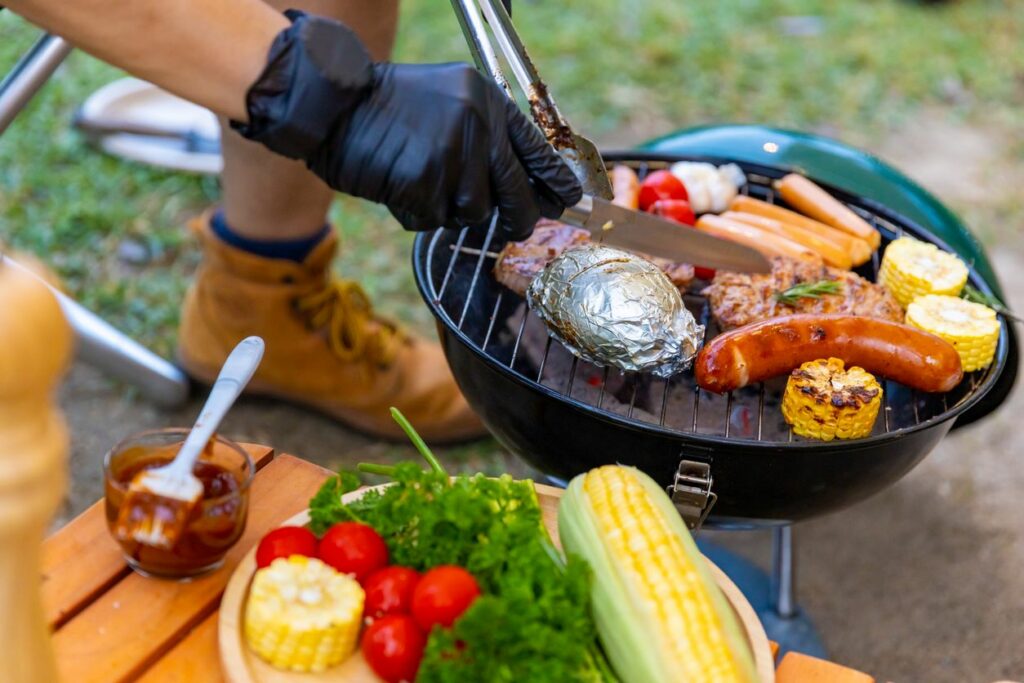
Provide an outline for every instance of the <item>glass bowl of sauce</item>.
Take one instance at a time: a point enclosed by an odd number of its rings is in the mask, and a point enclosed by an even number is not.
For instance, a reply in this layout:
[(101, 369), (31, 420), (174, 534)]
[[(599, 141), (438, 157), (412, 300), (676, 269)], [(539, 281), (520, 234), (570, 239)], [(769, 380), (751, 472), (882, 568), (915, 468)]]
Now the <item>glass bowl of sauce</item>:
[[(177, 543), (171, 549), (161, 549), (131, 541), (118, 541), (128, 565), (140, 574), (172, 578), (194, 577), (220, 567), (228, 550), (237, 542), (244, 530), (247, 514), (250, 486), (255, 470), (254, 464), (244, 449), (229, 440), (215, 436), (206, 446), (193, 471), (203, 484), (203, 496), (192, 512), (185, 529)], [(104, 459), (105, 512), (108, 528), (113, 536), (119, 512), (133, 478), (142, 471), (166, 465), (174, 458), (188, 434), (188, 429), (162, 429), (143, 432), (127, 437), (108, 452)]]

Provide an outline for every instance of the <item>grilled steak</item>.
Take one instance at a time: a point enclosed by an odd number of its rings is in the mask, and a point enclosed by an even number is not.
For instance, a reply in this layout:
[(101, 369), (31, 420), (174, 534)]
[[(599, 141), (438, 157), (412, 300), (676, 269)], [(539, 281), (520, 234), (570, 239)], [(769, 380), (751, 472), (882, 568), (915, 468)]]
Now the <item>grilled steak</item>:
[[(809, 262), (776, 257), (772, 261), (772, 273), (752, 275), (720, 271), (710, 285), (701, 292), (710, 302), (712, 315), (723, 330), (727, 330), (778, 316), (803, 313), (863, 315), (898, 322), (903, 322), (903, 311), (889, 291), (851, 272)], [(781, 303), (774, 295), (802, 283), (815, 283), (823, 280), (838, 281), (844, 285), (839, 293), (818, 298), (802, 298), (792, 305)]]
[[(585, 230), (542, 218), (537, 224), (532, 235), (524, 241), (508, 243), (499, 254), (494, 270), (497, 281), (522, 296), (533, 278), (552, 260), (566, 250), (590, 241), (590, 233)], [(694, 278), (694, 270), (691, 265), (645, 256), (662, 269), (676, 287), (683, 292)]]

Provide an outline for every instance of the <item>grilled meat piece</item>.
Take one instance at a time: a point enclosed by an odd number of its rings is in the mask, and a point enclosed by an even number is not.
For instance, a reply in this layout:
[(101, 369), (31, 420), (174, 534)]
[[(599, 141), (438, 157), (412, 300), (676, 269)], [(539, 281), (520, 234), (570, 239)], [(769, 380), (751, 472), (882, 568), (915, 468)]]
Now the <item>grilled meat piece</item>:
[(533, 279), (548, 263), (569, 248), (590, 242), (590, 233), (585, 230), (542, 218), (537, 224), (532, 235), (524, 241), (507, 243), (498, 256), (494, 271), (497, 281), (522, 296)]
[[(509, 242), (500, 252), (494, 270), (496, 280), (513, 291), (522, 296), (533, 279), (549, 262), (568, 249), (591, 241), (589, 231), (546, 219), (540, 219), (531, 237), (521, 242)], [(660, 267), (679, 290), (683, 292), (694, 278), (694, 270), (691, 265), (645, 256), (649, 260)]]
[[(720, 271), (702, 294), (708, 298), (713, 316), (723, 331), (780, 316), (802, 313), (859, 315), (898, 322), (903, 322), (903, 311), (890, 292), (881, 286), (870, 282), (850, 271), (842, 270), (811, 262), (775, 257), (772, 261), (772, 272), (768, 274), (745, 274)], [(842, 282), (842, 291), (833, 295), (824, 295), (819, 298), (800, 298), (793, 306), (777, 301), (775, 294), (802, 283), (815, 283), (824, 280)]]

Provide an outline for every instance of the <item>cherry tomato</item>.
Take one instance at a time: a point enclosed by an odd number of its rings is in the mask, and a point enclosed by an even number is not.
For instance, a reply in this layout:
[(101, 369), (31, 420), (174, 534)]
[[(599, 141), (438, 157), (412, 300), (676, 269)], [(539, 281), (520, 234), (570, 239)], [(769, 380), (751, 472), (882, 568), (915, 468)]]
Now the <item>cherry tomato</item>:
[(668, 170), (658, 170), (647, 175), (641, 183), (639, 190), (639, 208), (645, 211), (658, 200), (665, 199), (675, 199), (688, 200), (688, 193), (683, 182)]
[(332, 526), (322, 538), (319, 548), (319, 558), (340, 572), (354, 575), (357, 581), (361, 582), (373, 572), (386, 566), (388, 562), (387, 546), (381, 536), (371, 527), (365, 524), (354, 522), (342, 522)]
[(389, 683), (415, 680), (426, 642), (426, 636), (411, 616), (400, 614), (393, 614), (376, 619), (365, 630), (361, 640), (361, 647), (364, 658), (376, 674)]
[(420, 579), (419, 573), (409, 567), (390, 566), (378, 570), (369, 575), (363, 583), (365, 594), (365, 602), (364, 611), (366, 615), (376, 617), (394, 613), (409, 613), (411, 607), (413, 592)]
[(286, 558), (292, 555), (317, 556), (317, 540), (314, 534), (304, 527), (292, 526), (285, 526), (272, 530), (261, 539), (256, 552), (256, 562), (259, 569), (271, 564), (273, 560), (282, 557)]
[(652, 204), (648, 209), (648, 212), (665, 218), (684, 225), (694, 226), (696, 222), (696, 217), (688, 201), (679, 199), (660, 199)]
[(427, 632), (437, 623), (446, 628), (451, 626), (469, 607), (480, 594), (479, 586), (471, 574), (460, 566), (437, 566), (424, 574), (414, 591), (412, 599), (412, 614), (418, 624)]
[(717, 272), (713, 269), (700, 266), (694, 266), (694, 273), (697, 278), (710, 281), (714, 279)]

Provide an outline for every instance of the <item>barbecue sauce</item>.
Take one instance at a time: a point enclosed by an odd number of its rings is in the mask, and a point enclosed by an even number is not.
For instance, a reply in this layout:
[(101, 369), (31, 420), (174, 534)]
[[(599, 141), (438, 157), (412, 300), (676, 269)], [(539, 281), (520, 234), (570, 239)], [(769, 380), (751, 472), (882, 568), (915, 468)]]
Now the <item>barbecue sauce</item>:
[[(245, 523), (247, 491), (243, 491), (237, 475), (215, 463), (199, 461), (192, 470), (203, 486), (202, 499), (194, 507), (188, 522), (178, 542), (171, 549), (160, 549), (130, 541), (119, 541), (124, 551), (143, 571), (157, 575), (186, 576), (195, 574), (216, 566), (228, 549), (235, 544), (243, 532)], [(105, 512), (108, 526), (113, 532), (130, 483), (138, 473), (168, 464), (175, 454), (165, 451), (154, 454), (129, 458), (121, 468), (111, 473), (117, 487), (107, 483)]]

